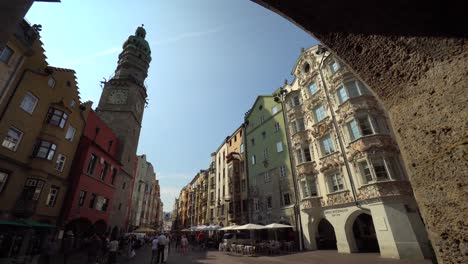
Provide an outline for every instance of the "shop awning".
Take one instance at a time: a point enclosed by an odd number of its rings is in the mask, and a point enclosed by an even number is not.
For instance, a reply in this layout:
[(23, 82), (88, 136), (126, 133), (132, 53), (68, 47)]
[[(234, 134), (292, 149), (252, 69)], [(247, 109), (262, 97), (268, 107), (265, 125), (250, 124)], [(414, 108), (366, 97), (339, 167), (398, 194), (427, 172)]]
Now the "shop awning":
[(37, 222), (32, 220), (0, 220), (0, 225), (7, 225), (21, 227), (30, 227), (34, 228), (38, 227), (51, 228), (55, 228), (56, 226), (44, 223)]

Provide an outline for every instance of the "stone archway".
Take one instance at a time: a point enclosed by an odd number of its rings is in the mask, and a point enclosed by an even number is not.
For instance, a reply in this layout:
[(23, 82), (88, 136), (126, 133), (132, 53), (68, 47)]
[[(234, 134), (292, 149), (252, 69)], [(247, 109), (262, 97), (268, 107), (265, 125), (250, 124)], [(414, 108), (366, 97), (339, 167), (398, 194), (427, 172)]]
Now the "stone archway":
[(317, 249), (322, 250), (337, 250), (337, 242), (334, 228), (332, 224), (327, 220), (323, 217), (318, 224), (317, 227), (316, 237), (316, 241)]
[(353, 233), (356, 244), (357, 250), (360, 252), (380, 252), (379, 246), (377, 238), (376, 233), (371, 215), (365, 213), (361, 213), (354, 221), (352, 228)]
[[(312, 35), (330, 49), (335, 57), (340, 58), (371, 90), (387, 111), (400, 149), (415, 196), (439, 262), (451, 263), (455, 259), (462, 259), (468, 247), (466, 221), (462, 213), (467, 196), (464, 190), (468, 185), (468, 181), (459, 171), (466, 171), (467, 163), (468, 130), (466, 122), (468, 96), (466, 89), (468, 46), (468, 32), (464, 27), (464, 18), (462, 2), (451, 3), (443, 6), (432, 4), (424, 4), (424, 9), (419, 1), (406, 1), (400, 0), (377, 4), (364, 2), (360, 3), (337, 1), (293, 1), (253, 0), (294, 23)], [(440, 215), (444, 215), (444, 221), (440, 221)], [(441, 21), (438, 17), (446, 18)]]

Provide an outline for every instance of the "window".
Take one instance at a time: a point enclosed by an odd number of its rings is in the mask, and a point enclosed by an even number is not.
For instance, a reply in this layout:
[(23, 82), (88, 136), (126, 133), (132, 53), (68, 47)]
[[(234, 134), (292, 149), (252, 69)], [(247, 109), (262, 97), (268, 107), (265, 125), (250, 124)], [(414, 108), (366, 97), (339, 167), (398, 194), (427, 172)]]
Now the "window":
[(61, 172), (62, 172), (65, 164), (66, 158), (63, 154), (58, 154), (57, 159), (55, 165), (55, 169)]
[(301, 181), (301, 185), (303, 198), (311, 197), (315, 197), (318, 196), (316, 181), (311, 179), (309, 179)]
[(116, 168), (112, 168), (111, 181), (112, 186), (115, 182), (117, 170)]
[(306, 181), (301, 181), (300, 184), (301, 185), (303, 198), (306, 198), (310, 196), (308, 189), (308, 187)]
[(364, 162), (359, 162), (359, 166), (361, 170), (361, 175), (363, 176), (366, 183), (371, 182), (373, 179), (371, 172), (371, 171), (367, 162), (368, 161), (362, 161)]
[(0, 193), (2, 192), (5, 186), (9, 176), (9, 174), (3, 171), (0, 171)]
[(302, 153), (302, 150), (300, 149), (296, 149), (296, 152), (297, 164), (302, 164), (304, 161)]
[(240, 147), (240, 153), (244, 153), (244, 144), (241, 144)]
[(19, 130), (13, 127), (12, 127), (8, 130), (7, 134), (2, 143), (2, 146), (9, 149), (13, 151), (16, 151), (17, 147), (18, 147), (23, 135), (22, 131)]
[(303, 150), (304, 154), (304, 158), (306, 162), (308, 162), (312, 161), (311, 155), (309, 147), (305, 147)]
[(272, 207), (272, 198), (273, 197), (269, 196), (267, 198), (267, 209), (271, 209)]
[(252, 165), (255, 165), (256, 163), (256, 156), (254, 155), (252, 155), (251, 162), (252, 160)]
[(284, 195), (283, 193), (283, 200), (284, 206), (286, 206), (291, 205), (290, 196), (290, 194), (289, 193), (285, 193)]
[(320, 105), (320, 106), (316, 108), (313, 111), (316, 124), (317, 123), (324, 119), (326, 117), (326, 113), (323, 106), (324, 105)]
[(330, 65), (330, 69), (332, 73), (332, 74), (336, 72), (340, 69), (340, 66), (337, 61), (334, 60), (330, 63), (329, 67)]
[(90, 161), (89, 159), (87, 170), (87, 174), (89, 175), (93, 175), (96, 164), (98, 158), (95, 154), (91, 154)]
[(315, 94), (318, 90), (317, 84), (314, 82), (313, 82), (309, 84), (309, 90), (311, 95)]
[(120, 202), (119, 204), (118, 209), (120, 212), (122, 204)]
[(328, 176), (329, 177), (330, 185), (330, 191), (333, 192), (339, 191), (344, 189), (343, 179), (341, 174), (337, 172), (335, 173), (333, 173)]
[(263, 124), (265, 120), (265, 118), (262, 114), (262, 116), (260, 116), (260, 123)]
[(275, 123), (275, 127), (274, 131), (277, 132), (280, 130), (280, 123), (278, 122)]
[(388, 174), (385, 162), (383, 158), (372, 158), (371, 161), (372, 165), (374, 169), (375, 174), (377, 181), (386, 180), (390, 179), (389, 178), (389, 174)]
[(241, 181), (241, 188), (242, 192), (245, 192), (246, 190), (246, 181), (247, 180), (243, 179)]
[(350, 98), (356, 97), (367, 94), (367, 89), (360, 81), (354, 80), (353, 81), (349, 81), (345, 83), (337, 89), (337, 95), (339, 103), (341, 104), (348, 100)]
[(80, 193), (78, 205), (81, 207), (84, 205), (87, 193), (86, 191), (80, 191)]
[(255, 146), (255, 140), (253, 137), (251, 140), (251, 145), (254, 146)]
[(291, 107), (295, 107), (300, 105), (301, 103), (300, 96), (298, 95), (294, 95), (296, 96), (292, 97), (290, 102), (291, 106)]
[(56, 145), (55, 144), (48, 141), (42, 140), (38, 140), (36, 143), (33, 153), (34, 158), (35, 157), (42, 158), (49, 160), (52, 160), (55, 153), (56, 147)]
[(36, 97), (29, 92), (28, 92), (23, 99), (20, 105), (20, 106), (22, 109), (30, 114), (32, 114), (36, 106), (38, 101), (37, 97)]
[(4, 62), (4, 63), (8, 64), (9, 61), (13, 54), (14, 53), (12, 49), (7, 46), (0, 52), (0, 61)]
[(276, 114), (278, 111), (278, 106), (274, 106), (272, 109), (272, 115)]
[(73, 109), (76, 105), (76, 101), (75, 100), (71, 100), (70, 107), (71, 108)]
[(286, 172), (287, 174), (286, 169), (286, 168), (283, 164), (281, 167), (280, 165), (280, 177), (286, 177)]
[(122, 189), (125, 189), (126, 185), (126, 184), (125, 180), (122, 185)]
[(95, 209), (99, 211), (107, 211), (108, 204), (109, 200), (106, 198), (102, 196), (97, 196), (96, 201), (94, 208)]
[(70, 141), (71, 142), (72, 142), (75, 134), (76, 130), (73, 126), (70, 125), (67, 130), (65, 137), (65, 139)]
[(327, 135), (323, 137), (320, 139), (320, 143), (322, 151), (322, 156), (328, 155), (334, 152), (335, 152), (335, 150), (333, 142), (330, 134), (327, 134)]
[(367, 115), (365, 116), (356, 118), (347, 123), (347, 127), (351, 141), (360, 138), (360, 137), (375, 134), (380, 132), (380, 131), (377, 118), (375, 118)]
[(57, 197), (58, 197), (59, 187), (51, 185), (53, 186), (50, 187), (50, 191), (46, 202), (47, 206), (52, 207), (54, 207), (56, 203)]
[(301, 117), (291, 122), (292, 135), (298, 132), (303, 131), (306, 129), (303, 117)]
[(278, 153), (283, 151), (283, 144), (280, 140), (280, 142), (277, 142), (276, 146), (277, 150)]
[(262, 133), (262, 138), (265, 139), (266, 139), (266, 133), (264, 130)]
[(267, 152), (269, 152), (268, 148), (265, 148), (263, 153), (264, 157), (264, 160), (268, 160), (269, 158), (269, 153)]
[(51, 77), (48, 79), (48, 85), (50, 88), (54, 88), (56, 83), (55, 79)]
[(26, 180), (26, 182), (24, 187), (22, 196), (27, 200), (32, 200), (36, 201), (39, 199), (44, 183), (44, 181), (36, 179), (30, 178)]
[(93, 194), (92, 192), (90, 201), (89, 206), (89, 208), (94, 208), (95, 206), (95, 204), (97, 196), (94, 192)]
[(266, 182), (270, 182), (271, 181), (271, 177), (268, 171), (267, 170), (264, 174), (264, 181)]
[(101, 170), (100, 175), (100, 179), (103, 181), (105, 181), (105, 179), (108, 169), (108, 163), (106, 162), (104, 162), (102, 167)]
[(48, 114), (47, 117), (46, 122), (52, 125), (55, 125), (61, 127), (59, 128), (63, 128), (64, 127), (68, 117), (68, 115), (64, 112), (60, 110), (53, 108), (49, 108)]
[(253, 201), (255, 211), (258, 212), (260, 211), (258, 198), (254, 198)]
[(312, 161), (312, 156), (310, 150), (308, 146), (305, 147), (296, 149), (297, 162), (299, 162), (296, 164), (302, 164), (300, 163), (308, 162)]

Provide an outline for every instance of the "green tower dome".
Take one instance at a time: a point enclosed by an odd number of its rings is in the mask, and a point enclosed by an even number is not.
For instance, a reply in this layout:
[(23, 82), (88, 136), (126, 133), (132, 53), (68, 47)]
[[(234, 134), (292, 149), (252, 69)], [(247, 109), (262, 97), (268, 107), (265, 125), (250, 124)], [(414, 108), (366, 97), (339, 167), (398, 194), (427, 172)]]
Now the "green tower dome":
[(145, 40), (146, 32), (142, 25), (141, 27), (138, 27), (134, 35), (129, 36), (129, 38), (124, 42), (123, 47), (124, 50), (128, 48), (133, 48), (140, 51), (148, 56), (150, 56), (151, 52), (148, 42)]

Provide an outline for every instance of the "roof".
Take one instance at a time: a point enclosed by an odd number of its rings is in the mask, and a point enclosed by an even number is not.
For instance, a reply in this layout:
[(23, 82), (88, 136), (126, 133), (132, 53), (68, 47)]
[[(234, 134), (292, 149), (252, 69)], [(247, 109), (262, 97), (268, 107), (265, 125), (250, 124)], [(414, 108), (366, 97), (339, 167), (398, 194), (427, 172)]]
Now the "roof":
[(75, 74), (76, 73), (75, 70), (71, 69), (57, 67), (49, 66), (47, 67), (49, 68), (56, 71), (65, 72), (70, 72)]

